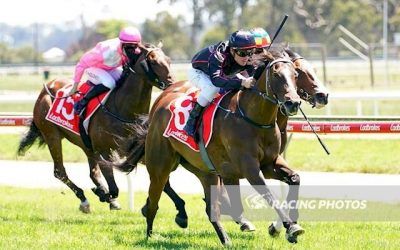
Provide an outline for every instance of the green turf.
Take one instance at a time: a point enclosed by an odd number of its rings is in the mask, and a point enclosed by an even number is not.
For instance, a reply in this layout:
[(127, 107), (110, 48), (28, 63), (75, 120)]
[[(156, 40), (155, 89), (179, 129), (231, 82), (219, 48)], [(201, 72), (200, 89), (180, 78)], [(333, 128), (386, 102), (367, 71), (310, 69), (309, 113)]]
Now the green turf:
[[(2, 196), (0, 206), (0, 249), (222, 249), (218, 239), (206, 216), (204, 209), (204, 203), (199, 195), (183, 195), (189, 218), (189, 228), (184, 230), (179, 228), (174, 222), (176, 212), (172, 203), (163, 195), (160, 202), (160, 207), (154, 223), (154, 236), (147, 240), (145, 236), (146, 225), (145, 220), (139, 213), (139, 209), (145, 202), (145, 193), (135, 193), (135, 212), (125, 210), (110, 212), (106, 204), (98, 202), (95, 196), (88, 192), (88, 197), (91, 201), (92, 214), (83, 214), (77, 210), (80, 201), (68, 190), (60, 189), (52, 190), (30, 189), (15, 188), (0, 186), (0, 192)], [(292, 245), (287, 242), (282, 234), (277, 238), (273, 239), (268, 236), (267, 227), (271, 221), (267, 219), (263, 221), (253, 221), (258, 230), (253, 233), (242, 233), (237, 225), (230, 221), (222, 221), (233, 244), (233, 249), (400, 249), (400, 227), (398, 222), (305, 222), (301, 223), (307, 233), (300, 237), (298, 245)], [(126, 204), (126, 194), (122, 192), (121, 199), (122, 205)]]
[[(362, 139), (358, 138), (352, 139), (325, 139), (324, 141), (331, 152), (331, 155), (327, 156), (316, 139), (300, 138), (292, 139), (289, 145), (286, 156), (290, 166), (295, 170), (310, 171), (358, 172), (361, 173), (377, 173), (400, 174), (400, 154), (395, 154), (392, 152), (400, 152), (400, 145), (397, 139), (378, 140), (372, 139)], [(16, 152), (18, 146), (20, 135), (0, 134), (0, 139), (3, 143), (0, 146), (0, 159), (9, 160), (17, 159)], [(63, 142), (64, 160), (68, 162), (86, 162), (84, 154), (79, 148), (65, 140)], [(37, 161), (51, 161), (51, 158), (47, 146), (39, 149), (35, 144), (23, 157), (18, 157), (18, 160)]]

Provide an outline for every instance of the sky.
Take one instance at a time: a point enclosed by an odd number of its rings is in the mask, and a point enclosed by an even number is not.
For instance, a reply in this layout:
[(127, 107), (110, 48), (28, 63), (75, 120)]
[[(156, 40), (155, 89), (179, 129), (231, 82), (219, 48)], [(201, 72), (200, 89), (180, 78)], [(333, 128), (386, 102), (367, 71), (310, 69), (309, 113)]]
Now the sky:
[(6, 23), (12, 25), (27, 26), (36, 22), (40, 23), (59, 24), (76, 22), (81, 14), (83, 14), (85, 21), (89, 25), (100, 19), (124, 19), (136, 24), (140, 24), (146, 19), (153, 19), (158, 12), (166, 10), (170, 12), (172, 16), (182, 15), (189, 19), (189, 6), (181, 0), (169, 7), (169, 0), (165, 0), (158, 4), (156, 0), (8, 0), (4, 0), (0, 9), (0, 23)]

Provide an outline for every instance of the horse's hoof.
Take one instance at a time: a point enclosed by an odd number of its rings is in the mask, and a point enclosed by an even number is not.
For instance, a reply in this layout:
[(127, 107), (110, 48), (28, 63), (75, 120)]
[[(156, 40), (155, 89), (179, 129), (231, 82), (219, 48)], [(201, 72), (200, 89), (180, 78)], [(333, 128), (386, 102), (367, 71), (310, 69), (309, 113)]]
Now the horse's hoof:
[[(186, 217), (187, 218), (183, 217), (179, 217), (178, 214), (175, 218), (175, 221), (178, 226), (182, 228), (187, 228), (188, 226), (188, 218)], [(143, 211), (142, 212), (143, 214)]]
[(228, 237), (227, 240), (226, 238), (224, 242), (222, 242), (222, 243), (224, 247), (232, 247), (232, 243)]
[(280, 231), (276, 229), (273, 223), (271, 223), (271, 224), (268, 228), (268, 232), (270, 236), (274, 238), (279, 236), (280, 232)]
[(117, 200), (110, 200), (110, 205), (109, 203), (110, 210), (121, 210), (121, 206)]
[(236, 222), (236, 223), (240, 225), (240, 230), (243, 232), (254, 232), (256, 229), (253, 223), (252, 224), (249, 220), (245, 219), (240, 220), (242, 221)]
[(82, 212), (87, 214), (91, 212), (90, 209), (90, 204), (88, 203), (81, 203), (79, 207), (79, 210)]
[(150, 238), (151, 238), (152, 234), (152, 230), (147, 230), (146, 237), (147, 235), (147, 239)]
[(297, 224), (293, 224), (287, 229), (286, 234), (286, 239), (291, 243), (297, 243), (297, 237), (300, 235), (304, 234), (305, 230), (299, 225)]

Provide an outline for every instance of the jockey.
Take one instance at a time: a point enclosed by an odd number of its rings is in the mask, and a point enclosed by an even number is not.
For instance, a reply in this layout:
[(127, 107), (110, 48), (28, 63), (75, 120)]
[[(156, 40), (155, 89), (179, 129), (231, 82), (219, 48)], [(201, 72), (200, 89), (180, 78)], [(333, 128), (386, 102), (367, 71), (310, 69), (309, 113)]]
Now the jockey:
[(260, 27), (257, 27), (250, 30), (250, 31), (253, 35), (256, 43), (256, 47), (255, 52), (252, 58), (253, 63), (254, 62), (259, 61), (266, 52), (266, 49), (268, 49), (271, 43), (271, 40), (269, 35), (264, 29)]
[(141, 35), (138, 29), (131, 27), (126, 27), (121, 30), (118, 38), (111, 39), (100, 42), (93, 48), (84, 54), (76, 66), (73, 81), (74, 79), (74, 84), (70, 94), (72, 94), (76, 92), (78, 85), (84, 73), (86, 73), (88, 80), (94, 84), (94, 85), (82, 99), (74, 105), (75, 113), (80, 115), (90, 100), (91, 99), (115, 87), (117, 80), (121, 77), (122, 71), (122, 66), (130, 61), (136, 62), (140, 53), (140, 49), (138, 46), (141, 42)]
[(249, 88), (254, 84), (254, 80), (251, 76), (247, 78), (237, 73), (243, 71), (247, 71), (249, 76), (254, 69), (252, 65), (248, 65), (249, 59), (253, 55), (256, 44), (253, 35), (248, 31), (240, 30), (233, 33), (227, 42), (220, 42), (214, 45), (204, 48), (195, 55), (192, 60), (192, 66), (188, 74), (190, 82), (201, 90), (196, 103), (190, 114), (184, 129), (189, 136), (194, 136), (196, 128), (197, 119), (203, 110), (214, 98), (221, 88), (229, 90), (234, 89), (238, 89), (242, 87)]

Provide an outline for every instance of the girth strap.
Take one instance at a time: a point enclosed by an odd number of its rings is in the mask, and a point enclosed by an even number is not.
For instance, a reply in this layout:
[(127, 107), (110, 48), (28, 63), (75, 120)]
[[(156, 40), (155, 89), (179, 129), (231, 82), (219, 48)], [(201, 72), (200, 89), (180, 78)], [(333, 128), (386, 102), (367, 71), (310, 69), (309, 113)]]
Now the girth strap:
[(211, 173), (217, 174), (217, 172), (206, 150), (203, 138), (203, 123), (201, 120), (201, 123), (199, 127), (199, 135), (198, 142), (200, 154), (203, 161), (206, 165)]

